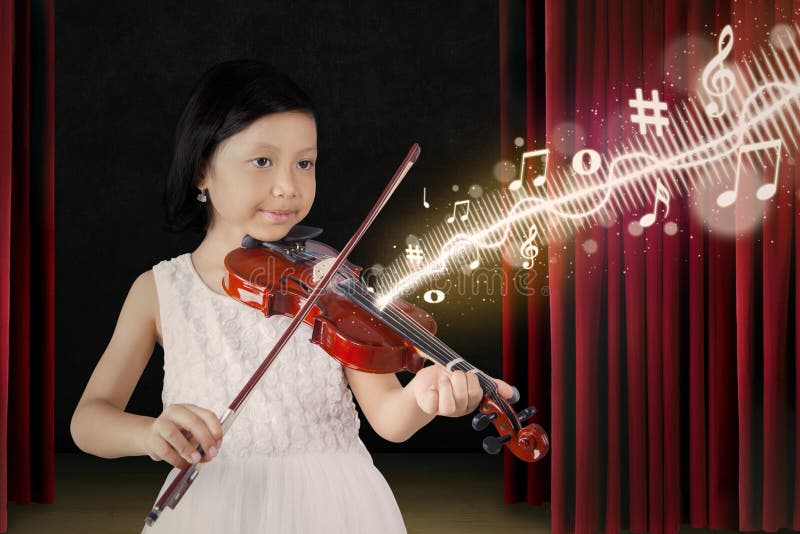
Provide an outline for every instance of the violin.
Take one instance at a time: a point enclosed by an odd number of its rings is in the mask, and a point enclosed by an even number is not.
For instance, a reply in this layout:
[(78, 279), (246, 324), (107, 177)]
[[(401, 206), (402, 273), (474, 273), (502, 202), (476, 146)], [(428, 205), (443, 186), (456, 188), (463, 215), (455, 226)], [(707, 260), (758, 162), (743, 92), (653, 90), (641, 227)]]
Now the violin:
[[(224, 260), (226, 270), (222, 283), (223, 288), (230, 297), (258, 310), (268, 317), (276, 314), (294, 317), (338, 251), (318, 241), (306, 240), (303, 236), (321, 234), (320, 229), (296, 225), (289, 235), (279, 242), (261, 242), (247, 235), (242, 242), (242, 247), (229, 253)], [(357, 281), (362, 269), (346, 261), (344, 266), (335, 274), (331, 284), (304, 319), (305, 323), (313, 327), (311, 342), (319, 345), (330, 355), (348, 367), (369, 373), (386, 373), (406, 370), (415, 373), (424, 366), (425, 361), (400, 333), (389, 329), (368, 310), (347, 298), (343, 291), (363, 293), (367, 289)], [(400, 302), (395, 306), (412, 322), (430, 333), (436, 333), (436, 324), (432, 317), (421, 309), (406, 302)]]
[[(305, 322), (313, 327), (312, 340), (345, 366), (366, 372), (385, 373), (406, 370), (416, 373), (429, 359), (446, 367), (476, 373), (485, 395), (471, 424), (475, 430), (484, 430), (491, 422), (501, 435), (484, 438), (483, 448), (494, 455), (505, 446), (521, 460), (529, 462), (540, 460), (550, 450), (547, 435), (539, 425), (523, 423), (537, 412), (532, 406), (517, 413), (499, 394), (495, 382), (434, 336), (436, 324), (430, 315), (410, 303), (397, 299), (385, 306), (378, 306), (372, 294), (359, 279), (361, 269), (346, 260), (349, 255), (419, 156), (420, 148), (415, 142), (370, 211), (340, 252), (312, 239), (321, 233), (320, 229), (297, 226), (279, 242), (264, 242), (245, 235), (241, 247), (226, 255), (223, 287), (228, 295), (263, 312), (266, 316), (282, 314), (293, 318), (257, 369), (220, 418), (223, 434), (228, 430), (240, 413), (256, 385), (301, 323)], [(145, 518), (146, 526), (153, 525), (166, 507), (174, 508), (199, 474), (202, 463), (186, 465), (176, 476)], [(204, 456), (202, 445), (196, 448)]]

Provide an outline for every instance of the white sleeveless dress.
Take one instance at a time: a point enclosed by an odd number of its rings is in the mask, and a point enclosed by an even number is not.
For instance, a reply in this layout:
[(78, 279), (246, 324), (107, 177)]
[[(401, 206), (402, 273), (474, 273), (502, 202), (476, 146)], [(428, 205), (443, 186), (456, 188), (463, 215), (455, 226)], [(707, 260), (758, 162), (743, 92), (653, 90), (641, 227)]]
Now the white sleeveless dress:
[[(311, 534), (406, 533), (405, 525), (392, 492), (358, 435), (360, 421), (341, 364), (316, 345), (309, 342), (311, 328), (303, 323), (256, 386), (246, 405), (225, 436), (218, 456), (201, 466), (198, 475), (175, 509), (166, 508), (153, 526), (144, 528), (142, 533), (197, 534)], [(192, 403), (221, 415), (264, 358), (291, 319), (281, 316), (265, 317), (263, 313), (208, 288), (193, 267), (190, 252), (154, 265), (164, 346), (164, 367), (163, 404)], [(153, 503), (162, 495), (180, 470), (172, 468)]]

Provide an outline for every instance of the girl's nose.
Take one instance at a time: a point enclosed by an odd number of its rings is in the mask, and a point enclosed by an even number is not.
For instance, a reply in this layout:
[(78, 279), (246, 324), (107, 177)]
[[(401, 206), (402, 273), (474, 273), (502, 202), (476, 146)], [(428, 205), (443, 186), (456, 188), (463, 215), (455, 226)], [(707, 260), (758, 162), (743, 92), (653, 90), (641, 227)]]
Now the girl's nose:
[(289, 198), (295, 197), (297, 193), (291, 171), (287, 170), (284, 170), (275, 174), (275, 180), (272, 185), (272, 194), (275, 196)]

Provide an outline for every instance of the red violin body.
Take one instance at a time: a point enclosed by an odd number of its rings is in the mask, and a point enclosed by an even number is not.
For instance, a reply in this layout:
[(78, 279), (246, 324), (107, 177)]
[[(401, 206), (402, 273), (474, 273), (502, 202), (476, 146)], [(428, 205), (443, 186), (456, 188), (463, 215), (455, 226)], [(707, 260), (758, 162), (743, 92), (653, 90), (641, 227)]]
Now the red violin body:
[[(268, 317), (277, 314), (293, 317), (299, 310), (324, 271), (326, 260), (335, 257), (337, 253), (334, 249), (316, 241), (310, 240), (295, 244), (269, 243), (270, 247), (238, 248), (225, 257), (226, 272), (222, 285), (229, 296), (261, 311)], [(330, 288), (321, 297), (303, 321), (313, 327), (311, 342), (316, 343), (345, 366), (361, 371), (376, 373), (386, 373), (406, 370), (415, 373), (424, 366), (425, 360), (406, 339), (383, 324), (362, 308), (337, 293), (335, 287), (339, 281), (360, 276), (361, 269), (348, 263), (335, 275)], [(434, 334), (437, 323), (423, 310), (405, 301), (396, 301), (395, 305), (422, 327)]]

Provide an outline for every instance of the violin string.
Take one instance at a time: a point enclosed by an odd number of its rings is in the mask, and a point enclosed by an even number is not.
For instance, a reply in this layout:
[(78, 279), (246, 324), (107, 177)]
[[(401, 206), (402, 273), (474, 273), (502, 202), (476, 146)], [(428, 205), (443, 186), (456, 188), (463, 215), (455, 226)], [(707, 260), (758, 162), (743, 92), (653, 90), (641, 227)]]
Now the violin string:
[[(354, 286), (355, 293), (350, 294), (356, 298), (357, 302), (369, 311), (381, 317), (388, 317), (403, 326), (405, 331), (400, 333), (412, 335), (421, 347), (424, 344), (426, 349), (431, 346), (432, 340), (428, 339), (426, 335), (422, 333), (422, 327), (417, 323), (412, 321), (393, 304), (383, 311), (378, 310), (370, 300), (361, 290), (358, 286)], [(442, 343), (440, 347), (435, 347), (432, 354), (447, 363), (459, 357), (456, 353), (454, 358), (448, 347)], [(425, 334), (430, 334), (426, 330)], [(440, 352), (445, 354), (440, 356)]]
[[(384, 310), (379, 310), (374, 304), (374, 297), (361, 284), (356, 278), (350, 278), (335, 286), (340, 288), (344, 283), (357, 291), (360, 298), (362, 307), (369, 307), (380, 316), (388, 316), (415, 335), (417, 344), (420, 348), (427, 349), (432, 356), (436, 356), (448, 363), (461, 357), (462, 361), (454, 365), (451, 369), (463, 364), (466, 372), (474, 368), (479, 380), (484, 387), (484, 390), (492, 393), (493, 398), (497, 401), (497, 384), (482, 371), (470, 363), (437, 337), (433, 335), (407, 314), (401, 310), (394, 303), (390, 303)], [(320, 256), (314, 251), (304, 251), (318, 261)]]
[[(430, 351), (432, 356), (436, 356), (448, 363), (462, 357), (451, 348), (416, 322), (391, 302), (383, 311), (377, 309), (372, 301), (372, 296), (354, 280), (349, 286), (356, 291), (350, 295), (356, 296), (359, 304), (366, 305), (382, 316), (387, 316), (403, 326), (414, 336), (419, 347)], [(475, 369), (479, 379), (486, 389), (492, 392), (496, 392), (496, 383), (466, 360), (463, 360), (452, 367), (463, 365), (467, 368), (463, 370)]]
[[(360, 303), (373, 308), (373, 312), (377, 313), (381, 316), (388, 316), (408, 329), (420, 342), (430, 347), (436, 344), (433, 356), (438, 356), (437, 351), (441, 351), (440, 359), (449, 362), (462, 357), (454, 351), (411, 318), (394, 304), (387, 305), (387, 310), (381, 311), (375, 307), (368, 294), (364, 293), (362, 289), (355, 285), (354, 288), (359, 292), (356, 296), (360, 298)], [(472, 368), (475, 367), (464, 360), (464, 364)]]
[[(387, 307), (395, 311), (389, 314), (394, 320), (408, 325), (412, 332), (417, 334), (417, 346), (426, 349), (434, 355), (436, 347), (432, 350), (426, 341), (430, 341), (438, 345), (440, 350), (446, 353), (452, 353), (456, 358), (448, 356), (449, 360), (461, 358), (455, 351), (425, 329), (391, 302)], [(504, 413), (515, 431), (519, 431), (521, 427), (514, 411), (509, 409), (506, 403), (500, 400), (497, 385), (493, 380), (478, 369), (477, 373), (479, 381), (484, 386), (484, 390)], [(354, 278), (349, 286), (356, 286), (359, 295), (352, 295), (359, 304), (371, 306), (380, 317), (386, 315), (376, 308), (373, 303), (374, 297), (363, 288)], [(477, 369), (464, 359), (464, 365)], [(414, 324), (409, 326), (409, 321)]]
[[(435, 348), (439, 348), (446, 354), (449, 361), (460, 357), (455, 351), (424, 328), (406, 313), (390, 302), (389, 309), (389, 315), (399, 322), (409, 325), (410, 330), (418, 336), (418, 343), (423, 342), (418, 346), (436, 356)], [(495, 403), (504, 414), (514, 431), (518, 432), (521, 428), (521, 424), (517, 418), (516, 413), (505, 401), (505, 399), (501, 400), (496, 382), (465, 360), (463, 362), (466, 366), (476, 369), (479, 381), (484, 387), (484, 391), (493, 399)], [(353, 280), (351, 286), (356, 286), (361, 295), (368, 305), (373, 307), (374, 311), (383, 317), (383, 313), (373, 305), (374, 297), (363, 289), (357, 280)], [(433, 352), (430, 347), (426, 342), (433, 343)], [(448, 353), (452, 354), (455, 358), (451, 357)]]
[[(458, 353), (424, 328), (406, 313), (399, 309), (395, 304), (391, 303), (387, 307), (388, 311), (381, 311), (375, 308), (370, 294), (364, 292), (363, 288), (354, 284), (357, 291), (359, 291), (359, 296), (363, 297), (367, 305), (372, 306), (375, 311), (383, 316), (387, 315), (403, 325), (416, 335), (421, 348), (426, 348), (431, 351), (433, 356), (439, 355), (440, 359), (448, 363), (454, 360), (463, 358)], [(460, 365), (467, 367), (464, 370), (476, 369), (479, 378), (485, 378), (492, 383), (481, 371), (465, 360), (461, 362), (457, 363), (453, 367)], [(441, 355), (437, 354), (437, 350), (443, 354)]]
[[(441, 352), (440, 359), (449, 362), (461, 358), (459, 354), (410, 317), (392, 302), (387, 307), (388, 313), (374, 305), (374, 297), (363, 287), (358, 279), (353, 277), (346, 281), (352, 281), (351, 286), (355, 286), (361, 295), (353, 295), (362, 307), (370, 313), (376, 314), (380, 317), (387, 316), (391, 317), (397, 325), (407, 328), (409, 333), (416, 338), (417, 346), (426, 350), (433, 356), (437, 356), (437, 350)], [(514, 412), (510, 410), (506, 403), (500, 399), (497, 385), (491, 378), (476, 367), (462, 358), (462, 361), (454, 365), (451, 369), (462, 363), (470, 370), (474, 369), (483, 389), (494, 401), (498, 407), (502, 410), (516, 432), (521, 428)], [(312, 251), (304, 251), (314, 259), (318, 259), (319, 255)], [(341, 287), (343, 283), (335, 284), (332, 287)], [(406, 337), (410, 337), (407, 333)]]

